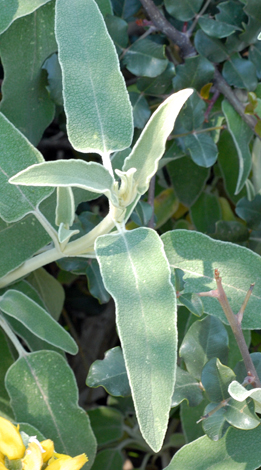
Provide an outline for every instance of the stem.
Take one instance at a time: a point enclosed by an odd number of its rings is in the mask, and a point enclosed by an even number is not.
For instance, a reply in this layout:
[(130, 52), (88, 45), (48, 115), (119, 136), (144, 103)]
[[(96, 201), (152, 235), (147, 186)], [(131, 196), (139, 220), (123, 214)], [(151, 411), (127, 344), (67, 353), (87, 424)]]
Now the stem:
[(212, 0), (207, 0), (205, 4), (201, 10), (196, 16), (194, 21), (193, 22), (191, 26), (186, 33), (188, 37), (190, 37), (196, 26), (198, 22), (198, 19), (202, 16), (209, 5), (211, 1)]
[(220, 94), (220, 91), (218, 90), (216, 90), (213, 95), (213, 96), (210, 101), (207, 109), (204, 115), (204, 120), (207, 121), (208, 121), (208, 118), (213, 106), (215, 106), (214, 105)]
[(218, 404), (218, 405), (205, 415), (200, 418), (196, 423), (197, 424), (213, 415), (215, 413), (220, 409), (227, 405), (227, 404), (231, 399), (231, 397), (229, 397)]
[(243, 303), (237, 315), (238, 321), (241, 324), (243, 318), (243, 314), (245, 310), (246, 306), (251, 295), (255, 284), (251, 284), (249, 289), (247, 293)]
[(19, 357), (22, 357), (26, 355), (27, 353), (21, 344), (16, 336), (13, 332), (8, 323), (2, 315), (0, 315), (0, 325), (15, 347), (19, 355)]
[(111, 161), (110, 156), (110, 152), (104, 152), (102, 155), (102, 159), (103, 165), (108, 171), (114, 180), (114, 176)]
[(59, 251), (61, 251), (60, 248), (59, 240), (58, 239), (58, 235), (56, 231), (45, 217), (40, 211), (38, 208), (32, 213), (34, 214), (37, 219), (43, 227), (53, 241), (54, 243), (55, 248)]
[[(141, 40), (144, 39), (152, 33), (158, 30), (157, 29), (154, 25), (152, 26), (150, 26), (136, 41), (136, 43)], [(121, 61), (126, 53), (130, 48), (132, 45), (132, 44), (124, 50), (120, 56), (119, 59)]]
[(199, 134), (215, 130), (223, 129), (226, 127), (223, 125), (221, 126), (215, 126), (198, 130), (194, 130), (186, 133), (180, 134), (170, 135), (170, 138), (167, 140), (176, 139), (174, 138), (184, 137), (188, 135), (195, 134)]

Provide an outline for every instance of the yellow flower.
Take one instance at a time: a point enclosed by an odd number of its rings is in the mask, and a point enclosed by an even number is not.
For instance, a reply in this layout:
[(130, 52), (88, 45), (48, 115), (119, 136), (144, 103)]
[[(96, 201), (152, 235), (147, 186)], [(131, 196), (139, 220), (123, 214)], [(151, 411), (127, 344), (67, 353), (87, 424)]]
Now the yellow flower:
[(42, 454), (43, 460), (44, 463), (50, 460), (54, 453), (54, 443), (50, 439), (46, 439), (48, 440), (43, 441), (40, 443), (45, 452)]
[(1, 463), (5, 464), (5, 458), (4, 454), (0, 452), (0, 463)]
[(25, 470), (41, 470), (41, 469), (43, 462), (42, 451), (39, 445), (35, 442), (30, 442), (26, 451), (26, 454), (22, 461), (22, 469)]
[(6, 466), (0, 461), (0, 470), (8, 470)]
[(46, 468), (46, 470), (80, 470), (83, 466), (88, 460), (86, 454), (82, 454), (72, 458), (72, 457), (66, 455), (60, 454), (54, 454), (58, 456), (58, 459), (52, 461)]
[(4, 418), (0, 417), (0, 452), (6, 456), (11, 460), (23, 458), (25, 451), (25, 447), (22, 440), (21, 436), (19, 432), (19, 425), (17, 428), (9, 421)]

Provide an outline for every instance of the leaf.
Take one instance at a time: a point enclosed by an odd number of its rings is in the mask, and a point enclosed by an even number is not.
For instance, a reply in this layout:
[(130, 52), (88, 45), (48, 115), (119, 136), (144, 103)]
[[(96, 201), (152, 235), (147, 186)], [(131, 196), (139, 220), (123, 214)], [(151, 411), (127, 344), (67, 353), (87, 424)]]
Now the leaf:
[(146, 38), (135, 42), (127, 51), (123, 59), (123, 63), (129, 71), (135, 75), (142, 76), (151, 77), (155, 77), (163, 73), (166, 68), (168, 64), (168, 60), (165, 55), (165, 46), (158, 44), (151, 40)]
[(195, 440), (203, 435), (204, 437), (204, 432), (201, 425), (197, 421), (204, 415), (204, 411), (208, 402), (205, 398), (198, 406), (192, 407), (188, 406), (187, 402), (183, 401), (180, 406), (180, 413), (182, 428), (185, 436), (186, 442), (190, 442)]
[(101, 12), (104, 17), (104, 19), (107, 15), (111, 15), (113, 14), (112, 7), (110, 0), (96, 0), (96, 2)]
[(203, 192), (199, 197), (190, 210), (191, 217), (194, 224), (197, 230), (201, 232), (208, 233), (213, 233), (215, 230), (215, 223), (221, 219), (221, 209), (219, 201), (217, 197), (213, 194)]
[(115, 449), (107, 449), (103, 450), (97, 454), (95, 461), (92, 467), (92, 470), (122, 470), (124, 462), (124, 460), (121, 452), (118, 450), (114, 448)]
[(129, 146), (132, 140), (133, 128), (131, 106), (123, 77), (120, 71), (116, 50), (108, 33), (102, 16), (94, 0), (79, 0), (76, 8), (71, 9), (71, 0), (57, 0), (56, 5), (56, 34), (58, 45), (59, 60), (62, 68), (64, 101), (64, 105), (67, 118), (67, 129), (69, 139), (75, 149), (82, 152), (96, 152), (102, 155), (115, 150), (120, 150)]
[(127, 21), (129, 19), (141, 8), (141, 4), (139, 0), (123, 0), (125, 1), (119, 0), (111, 0), (114, 12), (117, 16), (121, 17)]
[(235, 375), (233, 371), (228, 367), (222, 364), (218, 358), (214, 357), (205, 364), (205, 365), (202, 371), (201, 380), (203, 386), (210, 401), (217, 403), (221, 402), (229, 397), (228, 388), (229, 384), (235, 379)]
[(138, 128), (143, 129), (151, 114), (151, 112), (147, 101), (142, 94), (140, 94), (135, 92), (131, 92), (129, 93), (131, 102), (133, 108), (134, 126)]
[(235, 400), (231, 399), (228, 403), (226, 407), (226, 414), (225, 416), (227, 421), (232, 425), (237, 428), (247, 430), (253, 429), (260, 425), (260, 420), (255, 413), (255, 406), (253, 401), (248, 398), (247, 400), (241, 403)]
[(56, 218), (55, 222), (57, 226), (64, 225), (67, 230), (72, 225), (75, 217), (75, 205), (73, 192), (70, 186), (66, 187), (57, 187), (57, 193), (56, 214)]
[(225, 115), (229, 131), (232, 137), (237, 150), (239, 162), (239, 172), (237, 181), (237, 185), (235, 190), (235, 194), (238, 194), (243, 187), (251, 169), (251, 154), (249, 150), (249, 143), (252, 138), (253, 134), (251, 130), (247, 124), (243, 120), (229, 103), (225, 99), (222, 103), (222, 109)]
[(100, 164), (95, 162), (88, 162), (81, 160), (67, 159), (69, 160), (60, 160), (40, 163), (40, 164), (33, 165), (17, 174), (8, 181), (12, 184), (15, 184), (28, 186), (55, 187), (76, 187), (102, 194), (105, 194), (109, 199), (110, 197), (117, 206), (118, 202), (117, 199), (112, 191), (113, 179), (106, 168)]
[(0, 113), (0, 130), (1, 134), (0, 147), (0, 216), (7, 222), (14, 222), (20, 219), (29, 213), (35, 211), (37, 205), (44, 199), (50, 195), (53, 190), (49, 189), (38, 189), (26, 188), (22, 189), (11, 185), (7, 182), (9, 178), (27, 166), (36, 163), (42, 162), (43, 158), (39, 151), (34, 147), (30, 143), (14, 126), (4, 115)]
[(259, 230), (261, 227), (261, 195), (257, 194), (251, 202), (245, 197), (239, 200), (235, 210), (237, 215), (246, 222), (249, 228), (255, 230)]
[(62, 79), (61, 68), (58, 59), (57, 52), (48, 57), (45, 61), (42, 67), (47, 72), (47, 76), (48, 84), (47, 88), (50, 94), (50, 96), (54, 103), (59, 106), (63, 106), (62, 83)]
[[(11, 26), (1, 37), (0, 52), (2, 62), (5, 76), (2, 88), (3, 98), (1, 102), (0, 109), (3, 114), (35, 145), (37, 145), (42, 136), (43, 132), (53, 119), (55, 108), (46, 88), (46, 77), (42, 70), (42, 65), (46, 58), (57, 50), (57, 46), (53, 32), (54, 26), (54, 1), (48, 3), (29, 15), (18, 19)], [(36, 0), (30, 3), (36, 4)]]
[(221, 38), (225, 38), (229, 36), (234, 33), (237, 28), (229, 24), (220, 21), (216, 21), (207, 17), (200, 17), (198, 21), (198, 22), (202, 30), (208, 35), (212, 37)]
[(246, 5), (244, 8), (245, 12), (249, 15), (261, 22), (261, 6), (259, 1), (257, 0), (247, 0)]
[(242, 5), (230, 0), (230, 1), (221, 2), (217, 7), (218, 8), (220, 12), (216, 15), (215, 16), (218, 21), (228, 23), (226, 24), (233, 25), (237, 30), (242, 31), (243, 22), (244, 23), (246, 23), (247, 18), (242, 7)]
[(156, 222), (155, 229), (157, 229), (167, 222), (175, 213), (179, 206), (179, 202), (176, 196), (175, 196), (173, 188), (167, 188), (157, 195), (154, 199), (154, 213), (156, 217)]
[(110, 296), (106, 290), (104, 286), (99, 266), (97, 260), (93, 259), (89, 264), (87, 264), (86, 270), (86, 274), (88, 282), (88, 288), (92, 296), (98, 299), (99, 303), (103, 304), (108, 302), (110, 300)]
[(261, 78), (261, 45), (258, 41), (257, 43), (253, 44), (250, 45), (249, 52), (249, 56), (248, 54), (249, 59), (254, 65), (256, 69), (257, 78), (260, 80)]
[[(14, 362), (14, 358), (12, 353), (8, 344), (8, 341), (6, 336), (2, 329), (0, 329), (0, 353), (1, 357), (0, 366), (0, 393), (1, 401), (5, 399), (8, 403), (9, 401), (9, 396), (6, 389), (5, 384), (5, 376), (9, 368)], [(0, 403), (0, 415), (2, 410), (1, 411), (2, 405), (0, 401)]]
[(128, 23), (122, 19), (116, 16), (112, 16), (112, 13), (110, 13), (109, 16), (106, 16), (105, 20), (108, 31), (115, 45), (116, 49), (119, 55), (128, 45)]
[(237, 53), (231, 55), (229, 60), (226, 61), (222, 70), (223, 76), (230, 86), (231, 85), (240, 88), (246, 89), (250, 91), (254, 91), (258, 85), (256, 74), (256, 69), (254, 65), (250, 60), (245, 60)]
[[(19, 266), (43, 247), (51, 241), (49, 236), (38, 221), (33, 215), (29, 215), (20, 221), (9, 225), (0, 219), (0, 257), (1, 261), (0, 266), (0, 277), (4, 276)], [(0, 279), (0, 287), (3, 286)], [(34, 235), (32, 238), (32, 229)]]
[(223, 43), (218, 39), (210, 37), (203, 32), (202, 30), (197, 30), (194, 41), (197, 52), (207, 58), (210, 62), (214, 62), (218, 63), (228, 59), (229, 55)]
[(176, 379), (174, 393), (172, 399), (172, 407), (179, 405), (183, 400), (186, 400), (190, 406), (197, 406), (203, 399), (202, 391), (201, 391), (199, 383), (187, 372), (179, 367), (177, 367)]
[(41, 307), (35, 302), (21, 292), (10, 289), (0, 297), (0, 309), (7, 315), (18, 320), (20, 322), (33, 333), (40, 338), (62, 349), (71, 354), (76, 354), (78, 350), (78, 347), (70, 335)]
[(55, 320), (58, 320), (62, 310), (65, 298), (65, 294), (62, 285), (51, 275), (43, 268), (39, 268), (31, 273), (26, 279), (30, 284), (37, 291), (45, 305), (47, 309)]
[(171, 91), (172, 87), (172, 79), (175, 74), (175, 68), (173, 63), (169, 62), (166, 68), (163, 73), (154, 78), (144, 77), (138, 78), (136, 83), (138, 89), (146, 94), (150, 95), (158, 95), (166, 93), (167, 91)]
[(179, 354), (185, 361), (188, 372), (194, 377), (200, 380), (203, 367), (210, 359), (219, 357), (222, 362), (226, 362), (228, 354), (228, 336), (225, 328), (219, 319), (211, 316), (207, 316), (203, 320), (199, 320), (192, 324), (185, 336), (181, 346)]
[(207, 83), (211, 82), (215, 70), (213, 64), (204, 57), (199, 55), (194, 57), (185, 58), (185, 64), (178, 65), (176, 68), (176, 75), (173, 80), (173, 86), (175, 91), (177, 91), (188, 87), (193, 88), (200, 91), (203, 86)]
[(174, 2), (171, 0), (164, 0), (165, 5), (166, 9), (170, 15), (171, 15), (175, 18), (181, 21), (187, 21), (191, 20), (200, 9), (201, 6), (203, 2), (203, 0), (185, 0), (181, 3)]
[[(131, 168), (137, 168), (134, 178), (137, 185), (137, 191), (141, 194), (145, 193), (148, 188), (150, 180), (157, 170), (158, 162), (163, 154), (164, 152), (166, 140), (172, 129), (176, 118), (180, 110), (184, 103), (191, 94), (193, 90), (187, 89), (172, 95), (159, 106), (150, 119), (143, 130), (138, 140), (134, 146), (130, 155), (125, 160), (123, 168), (123, 171), (127, 171)], [(143, 158), (145, 154), (147, 158)]]
[(194, 131), (199, 128), (200, 128), (204, 121), (204, 117), (206, 109), (206, 105), (203, 100), (199, 97), (197, 93), (193, 93), (187, 100), (176, 121), (174, 130), (174, 134), (178, 133), (176, 134), (187, 132)]
[(85, 452), (88, 456), (88, 462), (84, 468), (90, 469), (94, 460), (96, 449), (96, 443), (86, 411), (78, 407), (78, 391), (73, 373), (63, 357), (54, 352), (41, 351), (32, 353), (18, 359), (8, 372), (6, 378), (6, 386), (9, 393), (17, 422), (25, 422), (36, 427), (44, 435), (53, 441), (57, 452), (75, 456)]
[(260, 454), (260, 450), (256, 444), (260, 440), (261, 427), (259, 426), (256, 428), (247, 432), (230, 427), (224, 437), (217, 442), (211, 440), (206, 436), (200, 438), (189, 444), (182, 447), (174, 456), (172, 460), (165, 470), (183, 470), (188, 467), (193, 461), (193, 470), (226, 470), (256, 470), (260, 465), (261, 461)]
[(102, 385), (106, 391), (111, 395), (116, 396), (130, 396), (131, 392), (127, 375), (125, 364), (123, 357), (121, 348), (118, 346), (112, 349), (111, 349), (105, 353), (105, 358), (102, 360), (96, 360), (91, 366), (86, 380), (86, 384), (90, 387), (96, 388)]
[[(256, 314), (259, 310), (260, 306), (261, 292), (261, 278), (260, 274), (261, 262), (260, 256), (244, 247), (227, 242), (218, 241), (200, 233), (183, 230), (176, 230), (171, 232), (165, 233), (162, 237), (166, 254), (171, 267), (182, 269), (185, 273), (184, 280), (186, 281), (185, 288), (185, 292), (201, 292), (216, 289), (216, 284), (214, 280), (214, 269), (218, 267), (222, 280), (222, 284), (230, 303), (233, 312), (237, 313), (241, 306), (244, 300), (251, 283), (255, 282), (255, 287), (246, 308), (242, 324), (243, 329), (260, 329), (260, 320)], [(208, 297), (202, 297), (205, 312), (218, 317), (227, 325), (227, 321), (219, 303), (216, 299)]]
[(193, 161), (198, 165), (207, 168), (211, 167), (216, 162), (218, 154), (217, 148), (214, 142), (209, 133), (204, 133), (200, 134), (195, 133), (185, 136), (183, 139), (186, 151), (189, 153)]
[(25, 0), (27, 1), (21, 0), (8, 0), (8, 3), (5, 2), (5, 0), (1, 0), (0, 6), (1, 10), (0, 27), (0, 35), (18, 18), (28, 15), (34, 11), (41, 6), (49, 2), (51, 0)]
[(249, 231), (247, 227), (240, 222), (236, 221), (228, 221), (220, 220), (216, 222), (215, 233), (211, 234), (211, 237), (218, 240), (226, 241), (234, 243), (246, 242), (249, 238)]
[[(153, 230), (146, 228), (139, 228), (132, 231), (101, 236), (96, 241), (95, 248), (105, 286), (116, 302), (116, 321), (131, 389), (141, 433), (152, 449), (156, 452), (161, 448), (167, 425), (175, 378), (176, 358), (176, 309), (175, 292), (170, 279), (170, 272), (159, 237)], [(132, 348), (134, 336), (136, 347)], [(113, 277), (112, 274), (112, 256), (113, 258)]]
[(240, 402), (244, 402), (247, 398), (251, 397), (251, 398), (259, 403), (261, 403), (261, 389), (259, 388), (255, 388), (250, 390), (246, 390), (246, 388), (242, 386), (239, 382), (235, 381), (233, 381), (229, 386), (228, 391), (231, 397)]
[[(207, 418), (202, 421), (202, 426), (206, 434), (211, 440), (216, 441), (222, 438), (224, 434), (227, 430), (229, 426), (228, 422), (227, 422), (225, 417), (226, 411), (224, 406), (216, 411), (211, 415)], [(209, 403), (204, 411), (204, 416), (209, 413), (219, 405), (216, 403)]]
[(194, 163), (192, 159), (186, 156), (168, 163), (167, 168), (175, 193), (179, 200), (181, 202), (186, 206), (190, 207), (197, 199), (203, 190), (205, 186), (206, 182), (209, 177), (209, 170), (206, 168), (200, 167)]
[(123, 434), (123, 414), (116, 409), (109, 407), (102, 406), (95, 409), (89, 410), (89, 415), (91, 426), (97, 440), (97, 443), (100, 447), (109, 443), (117, 440), (121, 438)]
[(200, 317), (204, 313), (203, 310), (203, 306), (202, 302), (200, 298), (197, 294), (190, 294), (186, 293), (188, 294), (181, 294), (179, 297), (179, 302), (186, 307), (189, 311), (195, 315)]

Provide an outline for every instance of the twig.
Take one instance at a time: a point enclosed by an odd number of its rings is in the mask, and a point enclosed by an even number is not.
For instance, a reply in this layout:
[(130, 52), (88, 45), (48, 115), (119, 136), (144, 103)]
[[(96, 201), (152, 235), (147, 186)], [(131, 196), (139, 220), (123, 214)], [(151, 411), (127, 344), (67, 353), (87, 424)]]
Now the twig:
[(216, 90), (213, 95), (213, 96), (209, 102), (209, 104), (207, 110), (205, 112), (204, 117), (204, 121), (206, 121), (207, 123), (209, 115), (212, 109), (220, 94), (220, 91), (218, 90)]
[(207, 0), (200, 12), (195, 16), (195, 20), (193, 22), (191, 26), (187, 31), (187, 35), (189, 38), (192, 34), (198, 22), (198, 19), (202, 16), (209, 5), (211, 1), (212, 0)]
[(222, 280), (219, 274), (218, 269), (215, 269), (215, 278), (217, 285), (217, 289), (208, 292), (204, 292), (197, 294), (200, 296), (205, 296), (214, 297), (218, 299), (224, 312), (235, 337), (243, 359), (247, 372), (248, 376), (252, 378), (253, 387), (261, 388), (261, 383), (259, 379), (258, 375), (251, 358), (242, 330), (241, 326), (242, 316), (253, 289), (251, 286), (247, 294), (243, 304), (237, 315), (234, 314), (232, 310), (222, 285)]

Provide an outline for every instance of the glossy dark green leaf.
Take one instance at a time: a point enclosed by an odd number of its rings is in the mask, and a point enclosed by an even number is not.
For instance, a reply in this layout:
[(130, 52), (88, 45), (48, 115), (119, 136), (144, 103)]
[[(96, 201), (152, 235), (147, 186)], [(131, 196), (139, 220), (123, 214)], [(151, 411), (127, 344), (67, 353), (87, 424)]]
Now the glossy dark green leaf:
[(217, 159), (218, 153), (216, 145), (211, 137), (209, 133), (192, 133), (192, 134), (185, 136), (183, 140), (187, 153), (189, 153), (193, 161), (198, 165), (202, 167), (207, 168), (211, 167), (215, 163)]
[(165, 54), (165, 47), (152, 41), (148, 39), (144, 39), (135, 42), (127, 51), (123, 59), (123, 63), (129, 71), (136, 75), (144, 76), (149, 77), (155, 77), (163, 73), (166, 68), (168, 64)]
[(113, 14), (111, 1), (109, 0), (96, 0), (96, 2), (104, 18), (105, 18), (109, 15), (111, 15)]
[(185, 437), (187, 443), (195, 440), (202, 436), (204, 436), (204, 432), (202, 428), (202, 424), (196, 422), (204, 415), (204, 411), (208, 403), (208, 399), (203, 399), (200, 404), (194, 407), (189, 406), (186, 401), (183, 401), (180, 406), (180, 416), (182, 425), (182, 429), (184, 433)]
[(250, 229), (257, 230), (261, 228), (261, 195), (257, 194), (254, 199), (250, 201), (245, 197), (239, 200), (236, 207), (236, 212), (239, 217), (246, 221), (247, 225)]
[(63, 307), (65, 296), (64, 290), (61, 284), (50, 274), (43, 268), (39, 268), (39, 269), (32, 272), (25, 280), (36, 290), (50, 314), (58, 321)]
[(213, 64), (204, 57), (199, 55), (195, 57), (190, 57), (185, 59), (185, 63), (177, 66), (176, 69), (176, 75), (173, 80), (173, 86), (175, 91), (181, 90), (181, 89), (189, 87), (194, 88), (198, 91), (207, 83), (211, 82), (215, 70)]
[(234, 53), (236, 54), (231, 55), (229, 60), (226, 61), (224, 66), (222, 70), (223, 75), (228, 84), (238, 88), (246, 89), (250, 91), (254, 91), (258, 85), (256, 74), (256, 69), (253, 63), (249, 60), (243, 59), (238, 53)]
[(47, 73), (48, 86), (47, 87), (51, 98), (55, 104), (61, 106), (63, 105), (62, 84), (62, 79), (61, 68), (58, 59), (57, 53), (53, 53), (49, 58), (47, 58), (42, 67)]
[(260, 41), (253, 44), (251, 44), (249, 50), (249, 60), (255, 65), (257, 77), (260, 81), (261, 77), (261, 43)]
[(234, 109), (225, 99), (222, 104), (222, 109), (225, 115), (229, 131), (232, 137), (237, 150), (238, 157), (239, 163), (239, 169), (237, 183), (235, 190), (235, 194), (238, 194), (243, 187), (251, 169), (251, 154), (249, 148), (249, 143), (253, 136), (252, 130), (248, 126)]
[(147, 101), (145, 97), (141, 94), (134, 92), (130, 92), (129, 94), (131, 103), (133, 108), (134, 127), (136, 127), (140, 129), (143, 129), (151, 114), (151, 112)]
[(7, 338), (2, 329), (0, 329), (0, 355), (1, 359), (0, 364), (0, 415), (2, 406), (1, 401), (2, 403), (5, 399), (8, 403), (9, 401), (9, 396), (6, 390), (5, 383), (5, 377), (6, 373), (9, 368), (14, 362), (15, 359), (11, 350), (10, 349)]
[(229, 24), (220, 21), (216, 21), (207, 17), (203, 17), (203, 16), (199, 18), (198, 22), (202, 30), (208, 35), (212, 37), (219, 38), (225, 38), (229, 36), (235, 32), (236, 28), (233, 26)]
[(239, 169), (239, 162), (237, 150), (232, 137), (228, 130), (224, 130), (221, 134), (218, 144), (217, 144), (219, 153), (218, 158), (218, 163), (221, 173), (223, 177), (224, 185), (226, 191), (229, 198), (235, 203), (239, 200), (246, 195), (246, 189), (244, 186), (241, 190), (236, 196), (235, 194), (237, 185)]
[(198, 30), (195, 36), (195, 46), (199, 54), (200, 54), (207, 58), (211, 62), (218, 62), (216, 63), (222, 62), (229, 57), (228, 53), (223, 43), (218, 39), (212, 38), (205, 34), (202, 30)]
[(44, 435), (53, 441), (57, 452), (73, 456), (78, 455), (84, 452), (88, 455), (89, 460), (85, 466), (86, 470), (91, 468), (96, 452), (96, 441), (86, 411), (78, 406), (78, 390), (73, 372), (63, 357), (55, 352), (39, 351), (41, 352), (32, 353), (18, 359), (9, 370), (6, 377), (6, 386), (9, 393), (17, 422), (24, 422), (34, 426)]
[(203, 309), (203, 305), (201, 300), (199, 296), (196, 294), (184, 293), (186, 294), (181, 294), (179, 297), (179, 302), (187, 308), (190, 312), (199, 317), (204, 314)]
[(86, 270), (86, 274), (88, 282), (88, 286), (89, 290), (93, 297), (97, 298), (100, 304), (106, 303), (109, 301), (110, 297), (109, 293), (105, 289), (101, 275), (99, 266), (97, 260), (93, 259), (87, 265)]
[(190, 207), (196, 200), (204, 189), (207, 180), (209, 176), (209, 169), (201, 167), (194, 163), (192, 159), (186, 156), (185, 157), (179, 158), (167, 164), (167, 168), (175, 193), (180, 201), (186, 206)]
[(190, 210), (191, 217), (194, 224), (197, 230), (204, 233), (214, 233), (215, 229), (215, 223), (221, 219), (221, 208), (217, 196), (211, 193), (203, 192), (199, 197)]
[(249, 236), (249, 231), (247, 227), (240, 222), (236, 221), (227, 221), (221, 220), (216, 222), (215, 229), (215, 233), (210, 235), (213, 238), (219, 240), (231, 242), (236, 243), (244, 242), (248, 240)]
[(228, 367), (222, 364), (218, 358), (214, 357), (205, 364), (205, 365), (202, 371), (201, 381), (208, 397), (211, 402), (217, 403), (221, 402), (229, 397), (228, 388), (229, 384), (236, 378), (235, 373)]
[(248, 398), (249, 399), (242, 401), (244, 402), (239, 402), (233, 399), (229, 400), (229, 401), (226, 407), (226, 420), (233, 426), (237, 428), (242, 429), (248, 430), (253, 429), (260, 425), (260, 420), (255, 413), (255, 407), (254, 403), (252, 399)]
[(249, 15), (261, 22), (261, 5), (259, 1), (260, 0), (247, 0), (246, 5), (244, 8), (245, 12)]
[(129, 19), (140, 9), (141, 5), (141, 4), (139, 0), (112, 0), (112, 4), (115, 15), (121, 17), (127, 21)]
[(3, 96), (0, 108), (2, 113), (35, 145), (38, 143), (45, 129), (51, 122), (54, 116), (54, 105), (50, 97), (46, 88), (47, 83), (45, 74), (42, 70), (42, 64), (49, 55), (54, 53), (57, 49), (54, 33), (54, 1), (48, 3), (29, 15), (17, 19), (1, 37), (0, 51), (1, 59), (4, 69), (5, 77), (2, 88), (2, 92)]
[(91, 365), (86, 382), (89, 387), (97, 388), (102, 385), (108, 393), (114, 396), (127, 396), (131, 395), (131, 392), (127, 375), (125, 364), (123, 357), (121, 348), (118, 346), (106, 352), (103, 360), (97, 360)]
[(204, 120), (204, 114), (206, 109), (206, 105), (203, 100), (199, 97), (197, 93), (193, 93), (187, 100), (184, 105), (179, 114), (175, 124), (174, 131), (174, 135), (181, 133), (193, 131), (199, 128), (203, 124)]
[(146, 94), (156, 95), (160, 95), (166, 93), (172, 89), (172, 79), (175, 74), (175, 68), (173, 63), (169, 62), (166, 68), (163, 73), (156, 77), (152, 78), (144, 77), (138, 78), (137, 83), (137, 88)]
[(219, 357), (222, 362), (226, 362), (228, 354), (228, 337), (226, 329), (220, 320), (212, 316), (208, 316), (202, 320), (199, 320), (192, 324), (183, 341), (180, 350), (180, 355), (185, 361), (188, 372), (194, 377), (200, 380), (203, 367), (211, 358)]
[(122, 470), (124, 462), (124, 461), (122, 453), (118, 450), (114, 448), (115, 449), (105, 449), (98, 453), (95, 459), (94, 463), (92, 467), (92, 470)]
[(131, 214), (131, 218), (133, 222), (137, 224), (137, 226), (147, 226), (149, 221), (151, 218), (153, 210), (152, 206), (146, 202), (142, 200), (140, 200), (135, 208), (134, 212)]
[[(225, 417), (226, 411), (224, 407), (222, 407), (214, 413), (207, 418), (202, 421), (202, 426), (206, 434), (211, 440), (216, 441), (220, 439), (224, 434), (228, 428), (228, 424)], [(211, 403), (207, 405), (204, 411), (204, 416), (206, 415), (218, 406), (218, 403)]]
[(109, 33), (116, 47), (116, 49), (119, 55), (128, 45), (128, 26), (127, 22), (123, 20), (123, 19), (116, 16), (108, 15), (105, 19), (106, 25)]
[(200, 387), (199, 382), (192, 377), (189, 373), (177, 366), (177, 371), (174, 392), (172, 399), (172, 407), (179, 405), (185, 399), (191, 407), (196, 406), (203, 400), (203, 396)]
[(101, 406), (95, 409), (89, 410), (89, 416), (92, 428), (93, 431), (97, 440), (98, 445), (105, 445), (121, 438), (123, 434), (123, 417), (122, 413), (117, 410), (110, 407)]
[(169, 14), (178, 19), (182, 21), (187, 21), (193, 18), (198, 11), (199, 11), (201, 6), (203, 2), (203, 0), (185, 0), (181, 2), (174, 1), (170, 0), (164, 0), (165, 6)]

